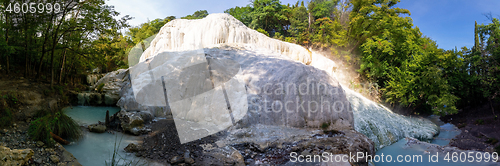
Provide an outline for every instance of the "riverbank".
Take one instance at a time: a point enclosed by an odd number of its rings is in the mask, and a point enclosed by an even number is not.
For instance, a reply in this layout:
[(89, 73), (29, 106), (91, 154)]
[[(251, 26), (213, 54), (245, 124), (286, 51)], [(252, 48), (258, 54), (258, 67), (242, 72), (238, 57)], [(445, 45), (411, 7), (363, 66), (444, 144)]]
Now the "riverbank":
[(8, 129), (4, 129), (0, 130), (0, 147), (6, 147), (12, 149), (30, 149), (34, 151), (31, 158), (29, 154), (24, 157), (28, 157), (25, 165), (36, 166), (75, 166), (81, 166), (76, 158), (69, 152), (60, 144), (56, 143), (54, 147), (50, 147), (46, 146), (43, 142), (39, 141), (34, 141), (30, 139), (27, 132), (28, 130), (29, 124), (25, 122), (19, 121), (15, 123), (15, 127)]
[[(77, 166), (80, 165), (75, 157), (57, 142), (54, 147), (49, 147), (40, 141), (34, 141), (28, 137), (28, 132), (29, 124), (33, 121), (39, 111), (44, 110), (56, 110), (68, 105), (68, 98), (64, 96), (68, 93), (67, 87), (55, 86), (52, 90), (49, 83), (41, 82), (36, 82), (28, 78), (0, 75), (0, 104), (2, 123), (0, 126), (0, 146), (2, 149), (0, 153), (9, 155), (19, 151), (27, 152), (21, 155), (21, 158), (6, 160), (4, 164), (21, 164), (38, 166), (39, 165), (73, 165)], [(27, 153), (32, 150), (33, 153)]]
[[(451, 141), (450, 145), (461, 149), (468, 150), (475, 150), (480, 151), (491, 152), (496, 151), (500, 153), (500, 119), (495, 117), (495, 115), (500, 116), (500, 103), (487, 103), (481, 106), (465, 108), (457, 114), (445, 116), (441, 117), (441, 120), (446, 123), (451, 123), (458, 127), (462, 132)], [(492, 111), (492, 104), (495, 112)]]

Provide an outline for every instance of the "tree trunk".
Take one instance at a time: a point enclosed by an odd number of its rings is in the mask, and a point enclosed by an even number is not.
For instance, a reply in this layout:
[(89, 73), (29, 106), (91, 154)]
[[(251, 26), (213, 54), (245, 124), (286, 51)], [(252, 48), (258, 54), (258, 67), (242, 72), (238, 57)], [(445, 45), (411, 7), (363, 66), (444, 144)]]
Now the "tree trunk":
[(25, 43), (24, 47), (25, 61), (25, 68), (24, 77), (26, 78), (28, 74), (28, 43), (29, 45), (28, 40), (28, 29), (27, 31), (28, 27), (27, 29), (28, 26), (26, 22), (25, 27)]
[(348, 51), (352, 54), (354, 51), (361, 43), (360, 41), (357, 41), (355, 45)]
[(311, 33), (312, 32), (311, 28), (312, 20), (312, 16), (310, 12), (308, 14), (308, 29)]
[(70, 142), (58, 136), (51, 132), (50, 133), (51, 137), (56, 141), (64, 145), (68, 145)]
[(55, 49), (57, 42), (55, 40), (57, 39), (54, 39), (53, 45), (51, 51), (51, 59), (50, 66), (51, 76), (50, 87), (53, 88), (54, 80), (54, 71), (53, 67), (54, 57)]
[[(8, 15), (9, 14), (5, 13), (6, 23), (6, 31), (5, 36), (6, 42), (6, 46), (9, 47), (8, 45), (8, 41), (9, 37), (8, 39), (9, 27), (9, 20)], [(8, 75), (10, 71), (9, 66), (10, 68), (9, 62), (10, 50), (8, 54), (6, 54), (6, 66), (7, 70), (6, 68), (7, 75)]]
[(42, 67), (43, 63), (43, 59), (45, 55), (45, 48), (48, 38), (49, 29), (50, 29), (52, 24), (49, 24), (49, 25), (46, 30), (44, 35), (45, 37), (44, 36), (44, 41), (42, 45), (42, 55), (39, 61), (39, 66), (37, 75), (37, 79), (39, 79), (41, 75)]
[(62, 83), (62, 79), (63, 73), (65, 62), (66, 53), (66, 49), (64, 49), (63, 53), (63, 57), (62, 62), (61, 69), (59, 77), (59, 83)]

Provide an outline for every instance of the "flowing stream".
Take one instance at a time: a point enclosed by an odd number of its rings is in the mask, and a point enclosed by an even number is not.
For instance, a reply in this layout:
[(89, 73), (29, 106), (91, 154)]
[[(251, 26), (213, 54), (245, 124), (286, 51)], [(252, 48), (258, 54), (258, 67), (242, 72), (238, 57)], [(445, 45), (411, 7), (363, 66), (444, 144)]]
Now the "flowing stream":
[[(498, 163), (486, 162), (482, 162), (480, 163), (476, 162), (460, 161), (458, 157), (456, 162), (453, 162), (451, 155), (454, 153), (450, 152), (449, 158), (445, 158), (448, 152), (439, 151), (435, 151), (435, 149), (446, 149), (451, 139), (453, 139), (456, 135), (460, 134), (460, 130), (452, 124), (446, 123), (446, 124), (439, 120), (439, 116), (430, 116), (429, 119), (440, 126), (440, 134), (436, 137), (430, 142), (432, 144), (407, 144), (408, 140), (402, 139), (395, 143), (391, 145), (385, 147), (377, 151), (375, 155), (382, 156), (380, 155), (388, 156), (388, 155), (392, 156), (392, 162), (388, 162), (386, 157), (384, 157), (384, 161), (375, 162), (375, 165), (380, 166), (397, 166), (401, 165), (410, 166), (416, 165), (437, 166), (457, 166), (480, 165), (498, 165)], [(401, 155), (400, 160), (401, 162), (398, 161), (398, 155)], [(475, 161), (479, 158), (474, 157)], [(477, 152), (471, 152), (475, 155)], [(466, 154), (470, 152), (465, 152)], [(461, 153), (456, 153), (459, 155)], [(421, 159), (418, 157), (421, 156)], [(403, 161), (407, 159), (407, 161)], [(452, 160), (445, 160), (450, 159)]]

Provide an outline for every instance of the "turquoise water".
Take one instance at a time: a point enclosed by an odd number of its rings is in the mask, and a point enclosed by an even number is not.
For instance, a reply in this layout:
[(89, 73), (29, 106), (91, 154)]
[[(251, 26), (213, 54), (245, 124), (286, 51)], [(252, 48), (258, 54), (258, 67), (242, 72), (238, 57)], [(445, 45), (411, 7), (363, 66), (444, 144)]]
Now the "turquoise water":
[(78, 124), (83, 125), (88, 125), (96, 123), (99, 121), (104, 122), (105, 120), (106, 111), (109, 110), (109, 114), (110, 116), (114, 114), (119, 111), (120, 111), (120, 107), (102, 107), (82, 106), (77, 106), (75, 107), (66, 107), (62, 109), (64, 110), (67, 115), (75, 120)]
[[(126, 153), (123, 149), (130, 143), (138, 143), (139, 137), (124, 134), (117, 132), (113, 134), (109, 133), (94, 133), (84, 130), (84, 134), (83, 138), (76, 142), (73, 142), (68, 145), (64, 145), (65, 149), (74, 155), (83, 166), (103, 166), (110, 162), (115, 148), (116, 146), (119, 157), (117, 159), (124, 159), (127, 161), (121, 160), (118, 165), (123, 165), (131, 161), (139, 161), (144, 164), (144, 161), (136, 157), (130, 153)], [(99, 121), (104, 122), (106, 111), (109, 110), (111, 115), (119, 111), (120, 109), (116, 107), (101, 107), (79, 106), (77, 107), (67, 107), (63, 109), (69, 117), (73, 118), (81, 125), (87, 125), (96, 123)]]
[[(395, 143), (389, 146), (387, 146), (377, 151), (375, 155), (385, 155), (384, 161), (374, 162), (376, 166), (398, 166), (402, 165), (407, 166), (419, 165), (432, 166), (455, 166), (484, 165), (488, 166), (491, 165), (500, 165), (500, 163), (486, 162), (479, 163), (477, 162), (468, 162), (467, 160), (463, 160), (467, 157), (462, 157), (463, 162), (460, 161), (460, 158), (457, 158), (455, 163), (452, 159), (453, 152), (449, 153), (441, 150), (435, 150), (437, 149), (441, 149), (449, 144), (450, 140), (452, 139), (461, 132), (458, 128), (451, 124), (440, 121), (438, 116), (432, 116), (428, 119), (440, 126), (440, 134), (431, 141), (431, 146), (428, 144), (417, 144), (407, 145), (407, 140), (402, 139)], [(389, 162), (387, 160), (387, 155), (391, 155), (393, 161)], [(409, 162), (404, 161), (406, 156)], [(401, 155), (399, 162), (397, 156)], [(478, 157), (472, 157), (477, 161)], [(447, 153), (449, 155), (447, 159), (446, 157)], [(477, 155), (474, 151), (473, 155)], [(421, 159), (418, 158), (421, 156)], [(456, 155), (460, 155), (459, 153)], [(484, 161), (484, 157), (482, 160)]]
[(431, 141), (431, 143), (436, 144), (442, 146), (448, 145), (451, 140), (452, 139), (456, 136), (460, 134), (461, 131), (458, 128), (451, 124), (447, 123), (440, 126), (441, 130), (440, 129), (440, 134)]

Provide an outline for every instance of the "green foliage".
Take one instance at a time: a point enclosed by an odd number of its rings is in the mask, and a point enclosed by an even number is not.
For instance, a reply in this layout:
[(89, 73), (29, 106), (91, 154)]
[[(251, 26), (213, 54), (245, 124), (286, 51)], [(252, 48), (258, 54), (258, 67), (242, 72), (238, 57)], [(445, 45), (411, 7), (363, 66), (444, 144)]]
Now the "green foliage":
[(296, 38), (295, 42), (300, 44), (304, 44), (305, 43), (303, 42), (308, 40), (308, 32), (307, 30), (309, 25), (308, 20), (308, 12), (306, 7), (302, 4), (300, 7), (296, 7), (292, 9), (292, 15), (289, 20), (290, 20), (290, 27), (288, 31), (290, 35)]
[(325, 130), (329, 128), (328, 127), (330, 126), (330, 123), (327, 123), (325, 122), (321, 124), (321, 129)]
[(279, 32), (283, 34), (287, 33), (286, 28), (289, 24), (289, 20), (287, 16), (292, 12), (287, 6), (280, 4), (279, 0), (254, 0), (252, 4), (253, 5), (253, 9), (250, 15), (252, 19), (251, 24), (250, 22), (250, 27), (254, 29), (259, 29), (259, 28), (263, 29), (268, 32), (272, 36), (274, 36), (274, 32)]
[(44, 116), (37, 118), (33, 121), (31, 123), (29, 127), (28, 133), (33, 140), (37, 141), (41, 141), (45, 143), (49, 146), (53, 146), (55, 142), (52, 139), (50, 132), (54, 133), (54, 134), (66, 139), (71, 139), (76, 140), (82, 137), (82, 132), (78, 124), (71, 118), (66, 115), (61, 111), (53, 113), (49, 111), (43, 111), (37, 114), (40, 115), (46, 114)]
[(312, 0), (308, 5), (309, 8), (313, 16), (317, 19), (327, 17), (327, 18), (332, 16), (335, 10), (335, 5), (336, 7), (339, 0)]
[(493, 138), (487, 138), (489, 139), (485, 142), (490, 144), (493, 145), (494, 145), (499, 142), (497, 139)]
[(55, 143), (50, 134), (51, 130), (50, 126), (49, 128), (48, 119), (46, 118), (40, 118), (33, 121), (32, 121), (29, 128), (28, 133), (31, 139), (37, 141), (41, 141), (45, 143), (46, 145), (50, 147), (54, 145)]
[[(22, 12), (16, 12), (8, 13), (1, 10), (0, 33), (0, 54), (2, 68), (15, 68), (15, 72), (23, 75), (24, 78), (32, 77), (46, 81), (49, 77), (52, 85), (59, 83), (63, 84), (71, 81), (79, 81), (78, 75), (84, 73), (91, 68), (111, 66), (106, 61), (105, 55), (101, 54), (100, 50), (94, 48), (93, 42), (103, 36), (117, 36), (120, 29), (128, 27), (127, 21), (131, 19), (129, 16), (118, 18), (119, 13), (115, 11), (113, 7), (105, 4), (105, 0), (79, 1), (66, 2), (68, 6), (61, 7), (61, 12), (39, 12), (36, 14), (26, 14)], [(2, 1), (0, 8), (3, 9), (9, 1)]]
[(9, 108), (2, 108), (4, 109), (0, 109), (0, 127), (5, 127), (11, 125), (13, 120), (13, 116), (12, 113)]
[(59, 93), (61, 96), (64, 95), (64, 87), (62, 86), (56, 85), (52, 88), (55, 88), (53, 90)]
[(341, 24), (337, 21), (333, 21), (329, 18), (328, 17), (324, 17), (316, 20), (314, 24), (314, 28), (317, 32), (313, 35), (312, 40), (315, 44), (321, 48), (336, 47), (342, 47), (346, 45), (347, 41), (347, 31), (342, 28)]
[[(120, 52), (119, 56), (114, 56), (115, 61), (122, 61), (121, 68), (127, 68), (134, 65), (138, 63), (141, 53), (148, 48), (151, 41), (164, 25), (176, 18), (174, 16), (170, 16), (163, 19), (156, 19), (152, 21), (144, 23), (139, 26), (135, 27), (130, 27), (126, 33), (129, 36), (120, 36), (119, 40), (117, 40), (114, 47), (123, 52)], [(105, 44), (108, 42), (104, 42)]]
[(97, 90), (98, 92), (102, 92), (102, 90), (105, 84), (103, 83), (102, 83), (98, 85)]
[(263, 29), (262, 28), (258, 28), (260, 29), (257, 29), (257, 31), (266, 35), (267, 36), (269, 36), (269, 33)]
[(477, 119), (475, 122), (476, 125), (483, 125), (484, 124), (484, 120), (482, 119)]
[(244, 7), (240, 7), (236, 6), (238, 7), (231, 8), (224, 11), (224, 13), (230, 14), (231, 15), (235, 18), (239, 20), (247, 26), (249, 26), (252, 21), (252, 19), (250, 15), (253, 9), (253, 8), (249, 6)]
[(398, 0), (390, 1), (386, 0), (382, 1), (370, 0), (351, 0), (352, 7), (352, 11), (349, 16), (350, 21), (349, 24), (349, 31), (350, 39), (353, 44), (352, 49), (356, 49), (363, 43), (369, 39), (382, 35), (387, 36), (391, 31), (402, 30), (401, 28), (411, 29), (412, 24), (411, 18), (407, 17), (400, 17), (400, 15), (409, 14), (409, 10), (398, 8), (393, 7), (400, 1)]
[(121, 142), (123, 138), (123, 134), (119, 141), (117, 141), (117, 136), (115, 136), (115, 139), (113, 152), (112, 156), (110, 160), (112, 162), (108, 163), (109, 162), (105, 161), (105, 165), (108, 166), (131, 166), (144, 165), (148, 165), (148, 163), (144, 161), (138, 160), (128, 160), (118, 154), (118, 152)]
[(205, 10), (199, 10), (194, 13), (195, 14), (184, 16), (186, 17), (180, 17), (183, 19), (201, 19), (206, 17), (207, 15), (208, 17), (208, 12)]

